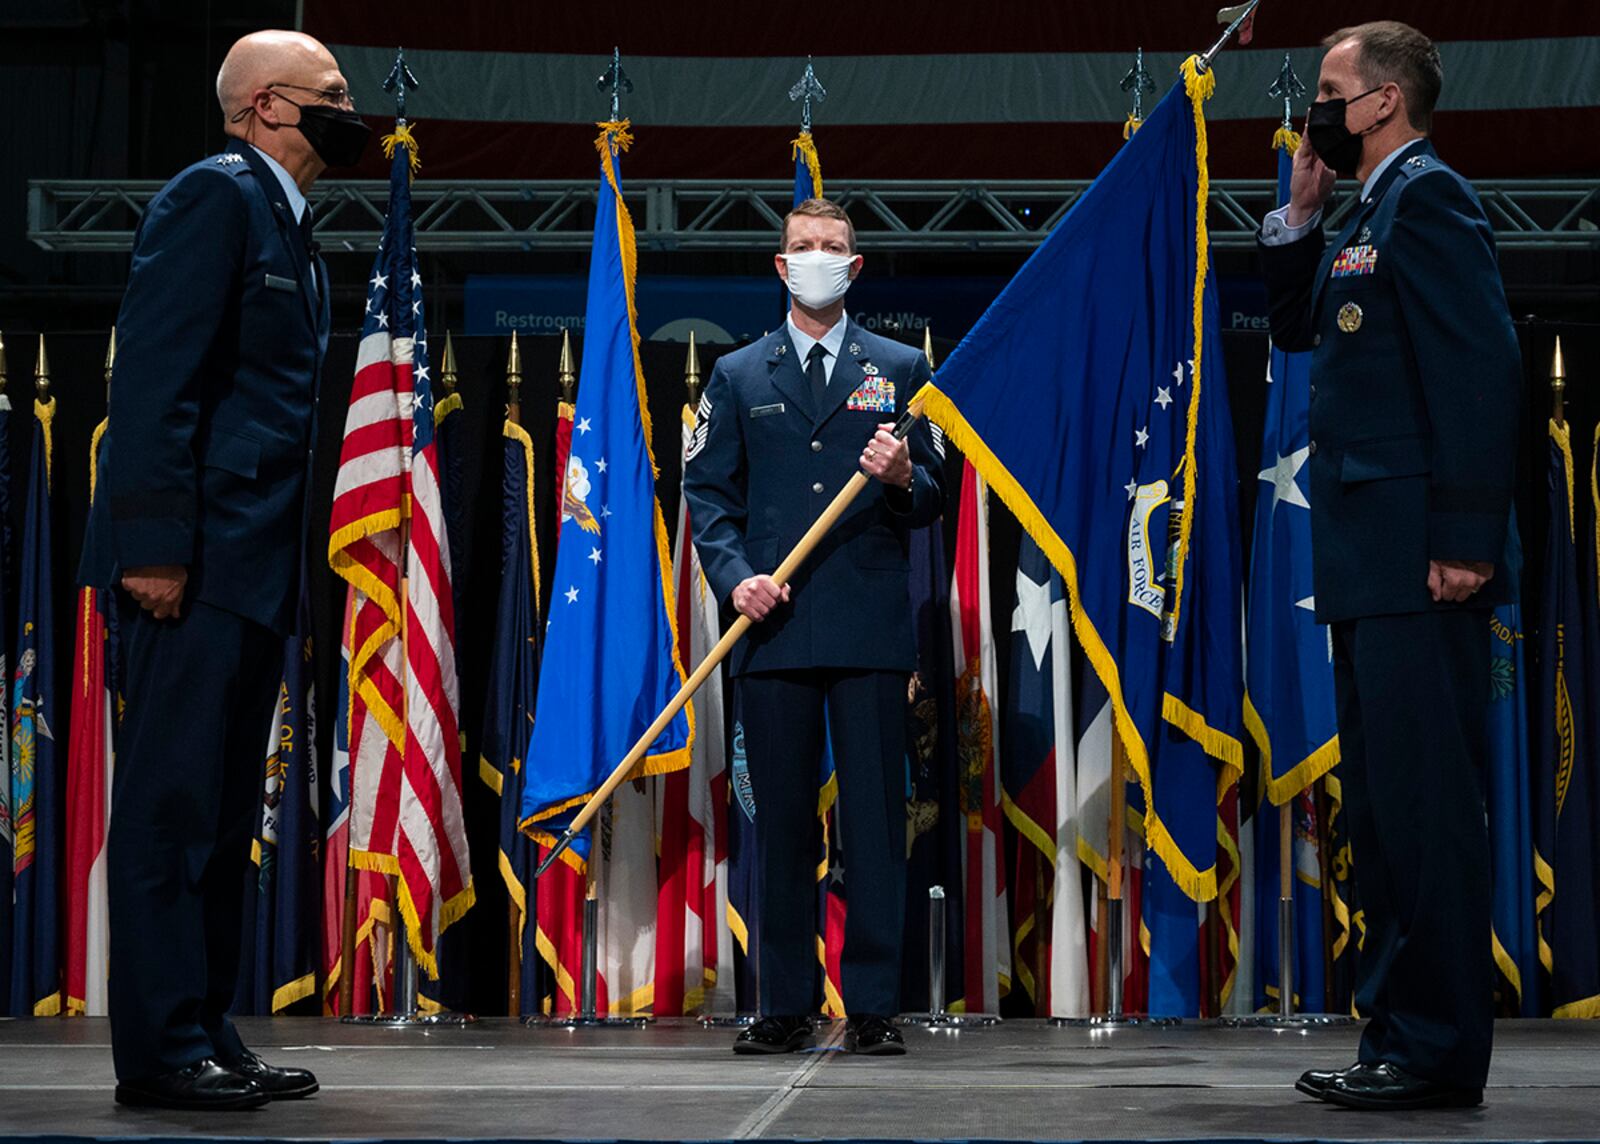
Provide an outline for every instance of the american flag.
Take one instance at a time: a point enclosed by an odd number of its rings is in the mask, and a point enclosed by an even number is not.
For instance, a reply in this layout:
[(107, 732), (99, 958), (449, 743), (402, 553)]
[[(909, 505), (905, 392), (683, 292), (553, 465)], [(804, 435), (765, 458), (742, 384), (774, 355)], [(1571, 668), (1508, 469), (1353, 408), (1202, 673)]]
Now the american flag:
[(398, 897), (412, 951), (428, 976), (437, 977), (435, 946), (439, 933), (469, 908), (474, 898), (462, 812), (458, 690), (449, 550), (441, 502), (428, 352), (410, 209), (408, 160), (414, 143), (403, 125), (391, 137), (393, 156), (389, 210), (369, 286), (330, 524), (330, 564), (354, 588), (351, 747), (352, 782), (350, 853), (353, 866), (398, 875)]

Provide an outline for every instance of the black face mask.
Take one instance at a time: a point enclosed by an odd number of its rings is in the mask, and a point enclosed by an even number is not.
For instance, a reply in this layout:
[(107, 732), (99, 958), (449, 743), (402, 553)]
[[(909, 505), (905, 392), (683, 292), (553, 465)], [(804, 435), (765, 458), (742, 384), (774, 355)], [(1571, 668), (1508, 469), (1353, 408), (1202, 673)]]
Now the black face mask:
[(295, 104), (301, 111), (300, 121), (295, 125), (306, 138), (319, 158), (329, 167), (338, 168), (354, 166), (360, 161), (371, 135), (371, 129), (356, 112), (321, 104)]
[(1355, 175), (1360, 166), (1364, 150), (1364, 136), (1378, 124), (1359, 134), (1352, 133), (1346, 125), (1346, 115), (1348, 106), (1382, 89), (1376, 87), (1350, 100), (1340, 98), (1311, 103), (1308, 119), (1307, 134), (1316, 155), (1331, 169), (1341, 176), (1350, 177)]

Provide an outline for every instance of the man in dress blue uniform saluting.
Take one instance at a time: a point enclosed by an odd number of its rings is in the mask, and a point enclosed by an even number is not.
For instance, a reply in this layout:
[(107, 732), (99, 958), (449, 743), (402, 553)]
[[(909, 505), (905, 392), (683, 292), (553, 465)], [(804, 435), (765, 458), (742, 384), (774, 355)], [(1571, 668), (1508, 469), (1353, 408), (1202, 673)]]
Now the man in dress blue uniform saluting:
[[(903, 1054), (905, 1043), (889, 1019), (898, 1011), (905, 881), (905, 705), (915, 652), (909, 594), (908, 532), (936, 520), (942, 508), (941, 454), (928, 423), (919, 421), (905, 442), (888, 432), (931, 372), (921, 352), (865, 331), (845, 314), (844, 295), (864, 263), (846, 212), (824, 199), (803, 201), (785, 220), (775, 265), (793, 300), (784, 328), (718, 360), (705, 391), (684, 477), (695, 544), (716, 596), (756, 623), (734, 653), (750, 777), (757, 811), (757, 846), (763, 893), (759, 937), (760, 1021), (738, 1035), (736, 1053), (773, 1053), (797, 1050), (811, 1043), (816, 976), (817, 777), (825, 730), (830, 734), (839, 784), (838, 814), (848, 869), (848, 903), (841, 971), (850, 1052)], [(770, 574), (859, 468), (874, 479), (788, 584), (779, 588)]]
[(326, 270), (312, 243), (307, 191), (326, 167), (354, 164), (368, 138), (335, 59), (320, 42), (296, 32), (266, 31), (247, 36), (230, 49), (216, 80), (230, 146), (180, 173), (153, 200), (140, 221), (118, 325), (119, 349), (110, 391), (109, 425), (81, 568), (83, 583), (116, 590), (126, 677), (108, 843), (110, 954), (109, 1004), (119, 1103), (174, 1108), (245, 1108), (318, 1090), (309, 1071), (270, 1067), (243, 1045), (229, 1018), (239, 969), (242, 890), (261, 785), (260, 758), (280, 689), (283, 640), (291, 628), (301, 570), (314, 406), (330, 325)]
[[(1504, 600), (1508, 577), (1495, 575), (1505, 550), (1515, 459), (1520, 361), (1488, 221), (1471, 185), (1440, 161), (1427, 137), (1443, 74), (1436, 46), (1411, 26), (1383, 20), (1330, 35), (1304, 142), (1295, 156), (1290, 203), (1267, 218), (1259, 235), (1275, 342), (1286, 351), (1311, 351), (1310, 488), (1316, 617), (1332, 627), (1343, 789), (1351, 824), (1354, 867), (1367, 924), (1357, 981), (1357, 1007), (1369, 1020), (1356, 1064), (1340, 1071), (1308, 1071), (1297, 1088), (1345, 1107), (1395, 1109), (1478, 1105), (1487, 1076), (1492, 1038), (1491, 887), (1482, 782), (1486, 765), (1490, 609)], [(1325, 247), (1319, 219), (1337, 175), (1358, 179), (1361, 199), (1335, 242)]]

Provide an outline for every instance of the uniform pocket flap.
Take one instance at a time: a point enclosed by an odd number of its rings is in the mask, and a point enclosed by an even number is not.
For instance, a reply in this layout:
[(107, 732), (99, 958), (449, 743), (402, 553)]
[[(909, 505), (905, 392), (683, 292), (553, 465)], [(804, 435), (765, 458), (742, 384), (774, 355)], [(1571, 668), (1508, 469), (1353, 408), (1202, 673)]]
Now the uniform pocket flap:
[(1341, 480), (1346, 483), (1421, 475), (1431, 472), (1428, 444), (1424, 437), (1398, 437), (1354, 444), (1345, 449), (1341, 467)]
[(203, 464), (207, 467), (220, 469), (242, 477), (253, 478), (258, 475), (261, 456), (261, 444), (252, 438), (220, 429), (213, 429), (204, 451)]
[(264, 277), (266, 288), (290, 292), (296, 292), (300, 289), (297, 279), (266, 273)]

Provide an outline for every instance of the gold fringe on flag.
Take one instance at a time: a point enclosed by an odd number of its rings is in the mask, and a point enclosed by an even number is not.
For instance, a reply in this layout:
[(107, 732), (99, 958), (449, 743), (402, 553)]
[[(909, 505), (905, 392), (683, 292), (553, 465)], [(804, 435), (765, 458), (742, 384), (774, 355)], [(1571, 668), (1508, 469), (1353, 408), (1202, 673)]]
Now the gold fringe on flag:
[(404, 122), (397, 122), (394, 132), (383, 137), (381, 141), (385, 158), (392, 160), (396, 146), (404, 145), (407, 149), (410, 175), (413, 179), (420, 168), (419, 146), (410, 125)]
[(791, 141), (791, 158), (797, 160), (803, 156), (812, 182), (812, 198), (823, 198), (823, 184), (819, 156), (811, 131), (802, 131), (798, 137)]
[(1142, 125), (1143, 119), (1136, 116), (1130, 111), (1123, 126), (1123, 137), (1125, 141), (1131, 138), (1132, 134), (1136, 132)]

